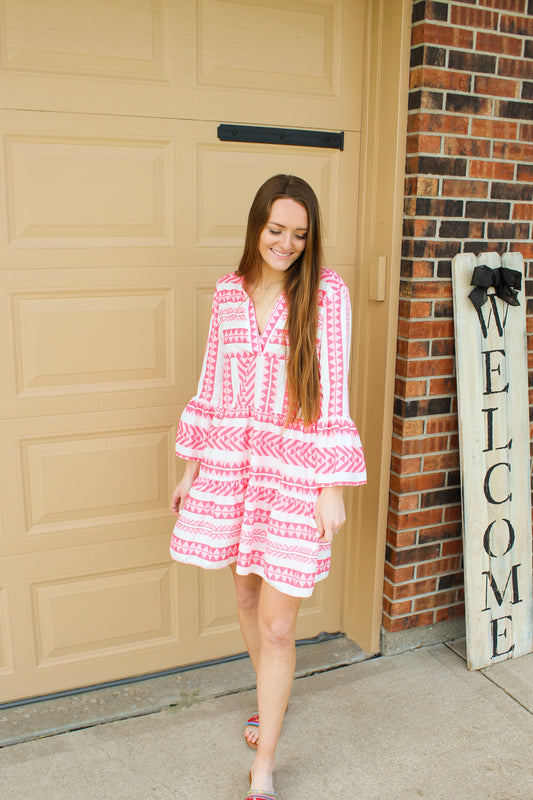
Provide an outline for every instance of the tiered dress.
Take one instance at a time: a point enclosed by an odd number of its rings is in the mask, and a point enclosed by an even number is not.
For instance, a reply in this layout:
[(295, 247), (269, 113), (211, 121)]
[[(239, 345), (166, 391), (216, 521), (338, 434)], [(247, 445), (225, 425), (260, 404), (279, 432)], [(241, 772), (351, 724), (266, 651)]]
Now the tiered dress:
[(366, 483), (365, 463), (358, 432), (349, 415), (347, 382), (351, 324), (350, 302), (347, 287), (335, 272), (326, 268), (321, 273), (317, 346), (322, 394), (319, 421), (307, 427), (300, 421), (287, 425), (286, 357), (288, 348), (286, 299), (281, 293), (263, 333), (259, 335), (253, 303), (235, 272), (217, 282), (207, 346), (197, 394), (184, 409), (177, 432), (176, 453), (184, 459), (201, 461), (200, 470), (181, 510), (171, 540), (171, 554), (176, 560), (214, 569), (236, 562), (237, 574), (255, 573), (285, 594), (303, 597), (311, 595), (315, 582), (328, 576), (331, 554), (331, 544), (319, 542), (314, 510), (321, 487), (344, 484), (355, 485)]

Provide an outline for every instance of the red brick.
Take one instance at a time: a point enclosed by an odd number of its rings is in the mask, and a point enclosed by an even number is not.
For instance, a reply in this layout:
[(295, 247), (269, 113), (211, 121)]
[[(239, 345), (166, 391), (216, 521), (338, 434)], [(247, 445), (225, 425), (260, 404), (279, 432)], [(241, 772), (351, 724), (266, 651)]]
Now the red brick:
[(426, 431), (428, 434), (437, 433), (442, 433), (452, 431), (456, 431), (458, 428), (458, 419), (454, 416), (451, 416), (438, 419), (428, 420), (426, 424)]
[(499, 159), (507, 159), (515, 161), (529, 161), (533, 162), (533, 145), (515, 142), (502, 142), (496, 141), (493, 145), (493, 157)]
[(520, 251), (525, 260), (533, 259), (533, 244), (524, 242), (521, 242), (519, 246)]
[[(398, 521), (404, 518), (389, 510), (389, 522), (390, 528), (388, 532), (387, 540), (389, 544), (398, 549), (413, 547), (416, 543), (416, 533), (411, 530), (396, 530), (398, 526)], [(417, 513), (414, 510), (406, 513)]]
[(474, 118), (472, 121), (472, 136), (487, 137), (497, 139), (517, 139), (518, 123), (499, 120), (479, 119)]
[(395, 416), (393, 417), (393, 432), (402, 437), (421, 436), (424, 432), (424, 420), (415, 420), (405, 419)]
[(419, 532), (418, 537), (418, 544), (425, 544), (433, 542), (448, 540), (452, 538), (456, 538), (461, 535), (461, 526), (456, 522), (452, 523), (444, 524), (431, 528), (426, 528)]
[(414, 606), (413, 610), (417, 612), (449, 605), (456, 600), (456, 590), (447, 590), (449, 591), (440, 592), (417, 599), (414, 602)]
[(463, 545), (461, 539), (457, 539), (449, 541), (442, 543), (442, 556), (446, 557), (452, 556), (463, 553)]
[(529, 142), (533, 142), (533, 125), (521, 124), (519, 130), (519, 135), (518, 137), (520, 141)]
[(462, 520), (462, 509), (460, 504), (446, 507), (444, 511), (444, 518), (445, 522), (458, 521)]
[(387, 597), (383, 597), (383, 609), (385, 613), (392, 617), (401, 615), (409, 613), (411, 610), (411, 601), (401, 601), (393, 603)]
[(444, 486), (446, 478), (445, 473), (425, 473), (415, 476), (391, 476), (391, 488), (395, 491), (405, 493), (419, 492), (434, 488), (440, 488)]
[(398, 550), (389, 549), (389, 560), (395, 565), (400, 565), (413, 564), (420, 562), (433, 561), (439, 557), (441, 545), (430, 544), (428, 545)]
[(426, 381), (420, 381), (402, 380), (397, 377), (395, 383), (395, 394), (404, 398), (423, 397), (426, 395), (427, 389)]
[(499, 79), (483, 75), (480, 75), (475, 77), (475, 92), (478, 94), (489, 95), (493, 97), (500, 97), (520, 98), (520, 82), (506, 79)]
[[(512, 216), (513, 219), (524, 220), (533, 220), (533, 203), (516, 203), (514, 206)], [(532, 174), (533, 172), (533, 166), (532, 168)], [(533, 174), (532, 179), (533, 181)]]
[(407, 322), (407, 332), (404, 334), (405, 338), (420, 339), (427, 339), (450, 338), (454, 335), (453, 321), (449, 320), (437, 320), (431, 319), (422, 321), (415, 320)]
[(460, 604), (453, 605), (447, 608), (439, 609), (436, 612), (436, 618), (435, 620), (437, 623), (451, 619), (460, 618), (465, 616), (465, 607), (464, 603), (458, 603)]
[(529, 59), (500, 58), (498, 62), (498, 74), (507, 77), (518, 78), (527, 80), (531, 78), (531, 64)]
[(437, 357), (445, 355), (454, 355), (455, 351), (455, 344), (453, 339), (444, 339), (442, 340), (436, 340), (432, 341), (431, 346), (431, 355)]
[(415, 572), (415, 567), (411, 565), (399, 567), (395, 567), (388, 562), (385, 562), (385, 574), (392, 583), (399, 584), (413, 580)]
[(454, 377), (431, 380), (430, 383), (429, 392), (430, 396), (443, 395), (449, 395), (457, 391), (456, 380)]
[(524, 14), (526, 11), (526, 0), (478, 0), (478, 4), (481, 6), (485, 6), (494, 9), (499, 9), (505, 11), (513, 11), (520, 14)]
[(409, 284), (412, 289), (413, 295), (418, 298), (424, 297), (441, 298), (452, 297), (452, 289), (451, 282), (445, 283), (442, 281), (424, 281), (413, 281)]
[(416, 582), (406, 583), (399, 585), (389, 584), (388, 589), (390, 600), (401, 600), (427, 594), (436, 590), (437, 586), (437, 578), (430, 578), (425, 580)]
[(478, 31), (476, 38), (476, 50), (496, 54), (504, 54), (510, 56), (521, 56), (522, 52), (522, 40), (518, 38), (506, 37), (499, 34), (489, 33)]
[(402, 583), (413, 579), (415, 570), (414, 566), (410, 566), (398, 568), (394, 568), (389, 562), (385, 562), (385, 576), (393, 583)]
[(464, 134), (468, 134), (468, 118), (457, 115), (448, 115), (436, 113), (419, 112), (408, 115), (408, 133), (420, 131)]
[(424, 453), (437, 453), (448, 450), (448, 435), (442, 435), (440, 436), (427, 436), (414, 439), (404, 439), (395, 452), (399, 454), (407, 456)]
[(421, 358), (429, 355), (429, 342), (414, 341), (398, 340), (398, 349), (397, 351), (399, 356), (405, 358)]
[(439, 153), (441, 149), (441, 136), (424, 134), (413, 134), (407, 137), (407, 153)]
[(444, 179), (442, 187), (442, 195), (456, 197), (473, 197), (484, 198), (488, 197), (489, 189), (489, 183), (486, 181), (462, 180), (458, 179)]
[(419, 495), (396, 495), (391, 492), (389, 496), (389, 500), (390, 508), (399, 513), (416, 510), (419, 506)]
[(399, 313), (401, 317), (409, 319), (424, 319), (432, 316), (432, 302), (412, 301), (400, 301)]
[(483, 157), (490, 157), (491, 151), (491, 143), (485, 139), (476, 139), (461, 137), (445, 137), (444, 142), (444, 154), (449, 155)]
[(395, 619), (391, 619), (384, 614), (382, 620), (384, 628), (391, 633), (419, 627), (425, 627), (432, 624), (434, 621), (434, 612), (429, 611), (421, 614), (405, 616), (402, 616)]
[(443, 558), (436, 560), (429, 560), (424, 563), (417, 564), (415, 574), (417, 579), (450, 572), (456, 572), (460, 567), (461, 560), (459, 556), (452, 558)]
[(517, 168), (517, 182), (533, 182), (533, 164), (519, 164)]
[(392, 449), (393, 455), (391, 461), (392, 470), (398, 474), (415, 474), (420, 473), (422, 461), (421, 458), (399, 458), (395, 455), (394, 446)]
[(424, 470), (431, 471), (436, 471), (450, 469), (454, 469), (459, 467), (459, 453), (442, 453), (431, 455), (424, 455)]
[[(410, 531), (414, 528), (439, 524), (442, 520), (442, 508), (437, 507), (429, 509), (415, 511), (399, 516), (396, 527), (401, 531)], [(414, 540), (406, 545), (410, 546), (414, 544)], [(417, 558), (412, 560), (421, 560)]]
[(453, 372), (454, 364), (454, 359), (445, 358), (439, 359), (427, 359), (417, 361), (413, 360), (407, 361), (407, 373), (406, 377), (410, 378), (425, 377), (429, 377), (437, 375), (449, 375)]
[(500, 18), (499, 27), (500, 31), (505, 34), (514, 34), (522, 36), (533, 37), (533, 17), (522, 14), (521, 16), (503, 14)]
[(420, 278), (433, 278), (434, 274), (434, 267), (431, 261), (424, 260), (411, 260), (411, 276), (413, 279)]
[(423, 66), (415, 68), (410, 71), (410, 88), (422, 88), (441, 89), (446, 90), (450, 89), (461, 92), (468, 92), (471, 87), (471, 76), (464, 72)]
[(486, 29), (497, 30), (498, 15), (495, 11), (452, 5), (451, 10), (450, 21), (452, 25), (457, 25), (469, 27), (477, 29)]
[(506, 181), (512, 181), (514, 178), (514, 163), (491, 161), (471, 161), (469, 167), (469, 176), (476, 178), (496, 179)]
[(472, 31), (467, 30), (441, 23), (424, 22), (423, 24), (414, 26), (412, 34), (411, 45), (421, 44), (438, 45), (448, 47), (452, 46), (462, 49), (470, 49), (473, 47), (474, 35)]

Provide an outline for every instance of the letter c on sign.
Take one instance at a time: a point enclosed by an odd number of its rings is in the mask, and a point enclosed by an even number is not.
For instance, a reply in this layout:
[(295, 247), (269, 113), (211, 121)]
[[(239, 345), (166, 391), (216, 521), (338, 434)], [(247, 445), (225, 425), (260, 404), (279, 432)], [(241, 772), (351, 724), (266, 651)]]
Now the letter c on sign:
[(498, 462), (490, 467), (487, 471), (484, 482), (484, 493), (488, 502), (492, 504), (502, 504), (512, 499), (512, 493), (509, 493), (503, 500), (496, 500), (492, 495), (490, 484), (492, 474), (496, 468), (503, 466), (507, 468), (507, 469), (510, 474), (511, 468), (510, 463), (504, 462)]

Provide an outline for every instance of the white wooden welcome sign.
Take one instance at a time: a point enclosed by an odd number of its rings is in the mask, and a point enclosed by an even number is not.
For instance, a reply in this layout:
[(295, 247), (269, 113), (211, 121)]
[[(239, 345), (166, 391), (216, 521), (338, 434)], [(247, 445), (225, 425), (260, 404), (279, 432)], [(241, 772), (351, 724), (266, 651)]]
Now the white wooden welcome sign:
[(533, 634), (531, 490), (530, 482), (529, 417), (525, 304), (523, 286), (523, 259), (519, 253), (507, 253), (501, 260), (497, 252), (479, 255), (461, 254), (454, 258), (452, 267), (459, 415), (468, 668), (478, 669), (531, 651)]

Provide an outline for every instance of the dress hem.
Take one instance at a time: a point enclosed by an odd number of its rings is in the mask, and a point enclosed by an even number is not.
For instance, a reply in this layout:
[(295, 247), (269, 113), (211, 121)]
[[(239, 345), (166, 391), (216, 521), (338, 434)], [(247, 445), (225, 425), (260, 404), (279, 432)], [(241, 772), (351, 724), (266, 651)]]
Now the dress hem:
[(265, 576), (260, 567), (252, 568), (243, 568), (238, 565), (238, 558), (225, 559), (214, 562), (207, 562), (192, 556), (186, 556), (171, 549), (170, 552), (172, 559), (180, 563), (190, 564), (197, 567), (209, 570), (221, 569), (232, 564), (237, 564), (236, 571), (238, 575), (245, 576), (251, 574), (255, 574), (271, 586), (284, 594), (296, 597), (306, 598), (312, 595), (316, 583), (326, 578), (329, 573), (329, 569), (314, 576), (314, 585), (309, 589), (301, 589), (278, 582), (273, 581)]

